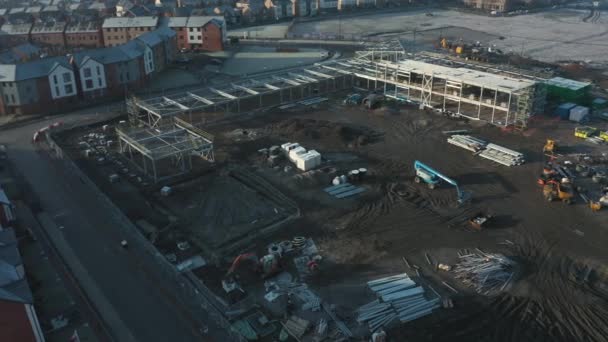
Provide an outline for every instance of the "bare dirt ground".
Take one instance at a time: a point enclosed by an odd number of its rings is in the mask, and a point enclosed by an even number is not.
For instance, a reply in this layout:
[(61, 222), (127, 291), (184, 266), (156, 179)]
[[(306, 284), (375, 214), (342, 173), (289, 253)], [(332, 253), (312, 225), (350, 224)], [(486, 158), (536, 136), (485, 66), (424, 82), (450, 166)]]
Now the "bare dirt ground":
[[(434, 314), (401, 326), (389, 333), (396, 340), (435, 341), (605, 341), (607, 330), (608, 290), (605, 247), (608, 240), (608, 210), (594, 214), (580, 201), (570, 206), (545, 202), (536, 181), (545, 159), (541, 151), (546, 138), (556, 138), (567, 153), (607, 153), (606, 148), (582, 142), (573, 137), (573, 124), (543, 117), (533, 120), (525, 132), (512, 132), (474, 122), (457, 121), (409, 106), (392, 104), (373, 110), (341, 105), (341, 94), (318, 106), (284, 111), (271, 111), (239, 117), (236, 121), (204, 127), (215, 135), (217, 163), (209, 172), (196, 174), (195, 183), (181, 183), (185, 188), (192, 187), (194, 193), (181, 192), (163, 210), (202, 228), (227, 230), (258, 217), (272, 217), (276, 212), (268, 200), (223, 179), (225, 170), (236, 165), (263, 178), (296, 202), (300, 209), (300, 216), (268, 236), (254, 237), (247, 250), (263, 251), (268, 243), (303, 235), (314, 237), (324, 258), (320, 272), (306, 281), (325, 299), (337, 305), (340, 316), (348, 320), (356, 307), (369, 301), (363, 285), (368, 279), (392, 273), (405, 272), (454, 300), (454, 309), (438, 309)], [(426, 252), (437, 262), (452, 264), (457, 261), (457, 251), (464, 248), (480, 248), (486, 251), (503, 253), (517, 260), (522, 272), (507, 291), (496, 297), (478, 296), (460, 284), (449, 274), (437, 271), (424, 260)], [(527, 164), (510, 168), (473, 156), (470, 152), (448, 144), (442, 131), (468, 129), (472, 135), (525, 153)], [(309, 149), (316, 149), (325, 157), (321, 170), (304, 174), (291, 169), (286, 172), (287, 161), (271, 167), (257, 150), (290, 141), (297, 142)], [(159, 226), (166, 223), (166, 214), (150, 209), (157, 195), (144, 194), (125, 185), (118, 189), (104, 180), (107, 176), (97, 176), (97, 181), (133, 219), (143, 217)], [(447, 186), (432, 190), (413, 182), (413, 160), (421, 160), (457, 180), (464, 189), (473, 192), (473, 202), (464, 206), (457, 206), (455, 189)], [(338, 200), (321, 191), (335, 176), (362, 166), (370, 171), (361, 184), (367, 190), (358, 197)], [(480, 210), (493, 213), (496, 221), (487, 229), (478, 233), (470, 230), (465, 221)], [(207, 284), (221, 292), (222, 267), (201, 273)], [(595, 270), (587, 283), (577, 282), (576, 277), (588, 265)], [(405, 266), (402, 257), (419, 266), (422, 276), (414, 277), (415, 271)], [(440, 284), (446, 280), (460, 291), (455, 295)], [(98, 173), (97, 167), (89, 165), (87, 172)]]
[(424, 31), (431, 30), (431, 36), (438, 40), (440, 35), (464, 39), (469, 42), (478, 40), (485, 44), (492, 44), (506, 53), (511, 52), (546, 62), (552, 62), (568, 60), (588, 61), (606, 64), (606, 38), (608, 34), (607, 17), (603, 12), (596, 20), (583, 21), (589, 14), (589, 10), (556, 9), (533, 14), (510, 17), (491, 17), (459, 12), (451, 10), (433, 10), (434, 17), (426, 17), (427, 11), (389, 13), (342, 19), (337, 18), (295, 24), (290, 32), (297, 34), (304, 34), (315, 32), (328, 35), (335, 35), (339, 32), (346, 35), (371, 36), (381, 35), (414, 39), (413, 31), (418, 31), (419, 37), (425, 35)]
[[(520, 278), (509, 291), (497, 297), (487, 298), (475, 296), (454, 282), (461, 292), (453, 297), (457, 306), (403, 326), (392, 337), (420, 341), (573, 341), (577, 340), (602, 341), (608, 327), (604, 318), (607, 305), (602, 264), (608, 259), (605, 253), (607, 212), (593, 213), (580, 201), (572, 206), (545, 202), (536, 181), (543, 164), (542, 147), (546, 138), (553, 137), (584, 152), (597, 151), (597, 146), (581, 144), (572, 136), (573, 124), (549, 119), (537, 119), (526, 132), (510, 132), (477, 123), (450, 120), (433, 113), (423, 112), (411, 107), (387, 107), (371, 111), (343, 106), (336, 100), (312, 110), (263, 114), (241, 122), (211, 128), (215, 134), (244, 130), (266, 144), (292, 141), (330, 156), (342, 156), (325, 164), (337, 174), (355, 167), (367, 167), (370, 174), (363, 184), (369, 190), (358, 198), (336, 201), (321, 191), (331, 177), (326, 176), (315, 182), (297, 183), (294, 174), (271, 168), (258, 158), (248, 158), (256, 170), (295, 199), (302, 208), (302, 220), (293, 224), (315, 236), (327, 262), (320, 274), (310, 281), (320, 292), (344, 309), (345, 315), (364, 301), (359, 284), (374, 276), (391, 272), (413, 272), (404, 266), (401, 257), (405, 256), (423, 269), (422, 282), (439, 283), (434, 287), (444, 294), (450, 293), (439, 284), (444, 279), (453, 280), (449, 275), (438, 273), (426, 264), (422, 255), (427, 252), (440, 262), (450, 263), (457, 259), (456, 249), (478, 247), (488, 251), (500, 251), (518, 260), (522, 266)], [(473, 135), (525, 153), (528, 161), (525, 165), (511, 168), (497, 165), (473, 156), (469, 152), (447, 144), (441, 130), (470, 129)], [(460, 207), (455, 204), (455, 191), (448, 187), (430, 190), (413, 182), (413, 162), (417, 159), (426, 162), (459, 181), (464, 188), (473, 192), (474, 200), (469, 206)], [(479, 210), (492, 212), (496, 217), (494, 225), (483, 232), (471, 232), (464, 221)], [(571, 279), (585, 265), (593, 265), (596, 275), (592, 282), (580, 285)], [(506, 240), (514, 242), (508, 248), (503, 245)]]

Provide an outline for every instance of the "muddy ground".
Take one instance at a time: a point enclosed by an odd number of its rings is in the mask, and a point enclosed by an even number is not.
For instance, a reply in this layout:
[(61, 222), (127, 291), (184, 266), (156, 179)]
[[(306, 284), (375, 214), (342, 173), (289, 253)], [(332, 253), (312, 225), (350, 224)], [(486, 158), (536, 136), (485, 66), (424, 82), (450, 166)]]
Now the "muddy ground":
[[(315, 239), (324, 258), (320, 272), (306, 281), (326, 300), (336, 305), (338, 314), (346, 320), (353, 317), (353, 310), (372, 299), (363, 287), (367, 280), (389, 274), (406, 272), (414, 277), (414, 270), (406, 266), (402, 258), (420, 267), (421, 275), (416, 280), (453, 299), (455, 308), (437, 310), (431, 315), (396, 328), (388, 335), (397, 341), (604, 341), (607, 335), (608, 285), (604, 281), (605, 275), (608, 210), (594, 214), (580, 200), (569, 206), (544, 201), (536, 181), (545, 159), (541, 149), (547, 137), (557, 139), (567, 153), (603, 153), (607, 148), (582, 142), (573, 137), (573, 124), (546, 117), (534, 119), (526, 131), (510, 131), (476, 122), (453, 120), (409, 106), (389, 103), (374, 110), (342, 105), (340, 95), (318, 106), (278, 112), (271, 111), (240, 117), (232, 123), (210, 124), (204, 127), (215, 135), (216, 163), (195, 174), (192, 196), (182, 193), (163, 206), (157, 195), (125, 184), (119, 188), (108, 183), (95, 166), (83, 164), (87, 172), (96, 176), (101, 186), (132, 219), (143, 217), (160, 227), (167, 223), (167, 215), (176, 215), (181, 222), (205, 227), (226, 226), (222, 230), (274, 213), (273, 205), (253, 206), (251, 201), (224, 192), (221, 183), (229, 182), (229, 192), (240, 192), (242, 186), (222, 178), (230, 168), (237, 166), (259, 175), (297, 203), (300, 209), (299, 217), (271, 234), (253, 240), (245, 250), (264, 251), (268, 243), (305, 235)], [(455, 264), (458, 251), (464, 248), (503, 253), (516, 259), (521, 268), (517, 279), (505, 293), (489, 298), (477, 295), (457, 282), (451, 274), (438, 272), (424, 260), (427, 252), (435, 263)], [(468, 129), (472, 135), (524, 153), (527, 161), (525, 165), (510, 168), (473, 156), (471, 152), (448, 144), (442, 131)], [(309, 149), (316, 149), (325, 157), (321, 170), (305, 173), (284, 169), (291, 163), (284, 161), (271, 166), (257, 150), (285, 142), (297, 142)], [(464, 189), (473, 193), (472, 203), (462, 206), (457, 205), (455, 189), (447, 186), (432, 190), (413, 182), (415, 160), (421, 160), (457, 180)], [(342, 200), (334, 199), (322, 191), (336, 175), (361, 167), (368, 168), (368, 175), (359, 184), (367, 189), (362, 195)], [(221, 293), (221, 277), (230, 259), (228, 255), (216, 268), (199, 272), (209, 286)], [(495, 220), (485, 231), (472, 231), (465, 222), (478, 211), (493, 213)], [(576, 282), (576, 276), (587, 265), (595, 270), (587, 282)], [(457, 295), (440, 284), (445, 280), (457, 289)], [(187, 239), (187, 226), (178, 236)]]
[[(226, 139), (216, 146), (249, 161), (254, 168), (300, 204), (303, 218), (292, 225), (304, 228), (317, 239), (326, 261), (320, 274), (310, 281), (329, 300), (338, 304), (345, 316), (365, 301), (360, 284), (376, 275), (403, 271), (414, 273), (401, 262), (403, 255), (423, 269), (421, 282), (432, 284), (443, 295), (451, 295), (457, 306), (398, 328), (391, 336), (415, 341), (545, 341), (604, 340), (607, 327), (604, 316), (608, 308), (603, 288), (603, 266), (608, 257), (604, 251), (608, 225), (608, 212), (592, 213), (581, 201), (571, 206), (545, 202), (536, 181), (545, 158), (541, 151), (545, 138), (556, 138), (571, 152), (602, 153), (607, 149), (578, 141), (573, 136), (573, 124), (548, 118), (535, 119), (525, 132), (509, 131), (475, 122), (454, 121), (432, 113), (405, 106), (390, 106), (370, 111), (355, 107), (346, 107), (334, 100), (315, 109), (267, 114), (234, 124), (208, 127), (213, 133)], [(477, 247), (489, 251), (499, 251), (518, 260), (522, 267), (519, 279), (506, 293), (494, 298), (476, 296), (453, 280), (450, 275), (438, 273), (426, 264), (422, 255), (428, 252), (437, 262), (454, 263), (457, 249)], [(362, 183), (368, 190), (358, 198), (343, 200), (332, 199), (322, 191), (332, 176), (314, 176), (307, 182), (297, 182), (301, 177), (267, 165), (256, 153), (257, 149), (288, 141), (295, 142), (328, 156), (327, 166), (336, 174), (358, 167), (367, 167), (370, 175)], [(523, 152), (528, 162), (521, 166), (508, 168), (474, 156), (469, 152), (446, 143), (443, 131), (469, 128), (474, 136)], [(459, 181), (462, 187), (473, 192), (473, 202), (465, 206), (457, 206), (455, 189), (445, 186), (432, 191), (413, 182), (413, 160), (421, 160)], [(470, 231), (465, 221), (477, 211), (491, 212), (497, 220), (486, 230), (481, 232)], [(584, 285), (573, 281), (573, 276), (583, 265), (593, 265), (595, 278)], [(459, 294), (450, 293), (440, 282), (444, 279), (459, 288)]]

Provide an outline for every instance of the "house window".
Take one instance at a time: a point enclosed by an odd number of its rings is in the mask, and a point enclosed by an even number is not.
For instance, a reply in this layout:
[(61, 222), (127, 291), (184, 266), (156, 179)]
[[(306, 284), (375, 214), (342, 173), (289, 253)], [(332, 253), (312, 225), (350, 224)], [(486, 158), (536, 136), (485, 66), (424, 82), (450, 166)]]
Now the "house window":
[(201, 32), (201, 28), (197, 28), (197, 32)]
[(85, 89), (88, 89), (93, 88), (93, 81), (92, 79), (88, 79), (86, 80), (85, 81)]
[(96, 69), (98, 77), (101, 73), (101, 71), (100, 66), (97, 66)]
[(148, 27), (148, 31), (151, 31), (151, 27)]
[(118, 29), (116, 28), (114, 28), (114, 32), (118, 32)]
[(59, 89), (56, 85), (55, 90), (56, 95), (60, 96), (58, 95), (60, 95)]
[(201, 36), (199, 34), (197, 37), (197, 40), (201, 40)]
[(179, 36), (179, 39), (182, 40), (183, 40), (184, 37), (183, 36)]
[(193, 28), (189, 28), (190, 33), (191, 32), (194, 32), (194, 29)]
[(71, 74), (69, 73), (63, 73), (63, 79), (64, 83), (71, 82)]
[(5, 102), (8, 103), (9, 103), (9, 96), (5, 94), (4, 97), (5, 95)]
[(83, 71), (84, 77), (87, 78), (91, 77), (91, 69), (89, 68), (84, 68)]
[(101, 87), (102, 87), (102, 79), (100, 78), (98, 78), (98, 86)]
[(194, 36), (190, 36), (190, 40), (194, 40)]
[(66, 86), (65, 84), (65, 91), (66, 95), (71, 94), (73, 92), (73, 88), (71, 84), (67, 84)]
[(11, 95), (11, 99), (13, 103), (16, 103), (15, 97), (12, 93)]
[(57, 76), (55, 75), (53, 75), (54, 84), (56, 84), (54, 85), (58, 84)]

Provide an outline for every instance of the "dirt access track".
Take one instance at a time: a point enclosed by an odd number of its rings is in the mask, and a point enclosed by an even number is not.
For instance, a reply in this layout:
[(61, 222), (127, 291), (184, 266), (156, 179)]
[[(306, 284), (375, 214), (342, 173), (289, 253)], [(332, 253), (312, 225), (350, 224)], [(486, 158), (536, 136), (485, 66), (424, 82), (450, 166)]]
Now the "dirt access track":
[[(319, 276), (312, 282), (324, 296), (351, 314), (361, 302), (361, 292), (350, 285), (390, 272), (414, 272), (403, 265), (402, 256), (420, 266), (424, 278), (439, 284), (434, 287), (444, 294), (453, 295), (457, 306), (403, 326), (389, 335), (404, 340), (427, 341), (556, 341), (602, 341), (608, 332), (603, 278), (606, 255), (608, 211), (593, 213), (580, 201), (570, 206), (544, 201), (536, 181), (544, 163), (542, 148), (546, 138), (551, 137), (570, 147), (570, 151), (601, 152), (596, 145), (583, 145), (572, 136), (573, 124), (540, 117), (525, 132), (511, 132), (473, 122), (454, 121), (437, 114), (402, 105), (393, 105), (369, 111), (359, 107), (343, 106), (337, 96), (317, 108), (261, 114), (237, 122), (207, 127), (217, 136), (218, 155), (224, 155), (223, 163), (246, 163), (300, 204), (303, 216), (291, 224), (287, 231), (313, 235), (319, 242), (326, 261)], [(449, 278), (426, 265), (423, 254), (428, 253), (437, 262), (452, 263), (457, 260), (456, 251), (463, 248), (477, 248), (505, 253), (519, 261), (521, 268), (519, 279), (509, 291), (493, 298), (479, 297), (461, 289), (457, 296), (442, 287), (441, 281)], [(271, 167), (256, 153), (258, 149), (289, 141), (319, 151), (324, 155), (327, 170), (309, 176)], [(442, 131), (469, 129), (472, 135), (524, 153), (527, 161), (524, 165), (508, 168), (474, 156), (470, 152), (448, 144)], [(455, 190), (447, 185), (433, 191), (413, 182), (414, 160), (421, 160), (457, 180), (464, 189), (473, 192), (472, 204), (457, 206)], [(370, 174), (362, 184), (368, 190), (358, 198), (337, 200), (322, 192), (332, 178), (326, 172), (338, 174), (356, 167), (367, 167)], [(497, 217), (492, 227), (480, 232), (472, 232), (464, 222), (479, 210), (492, 212)], [(572, 275), (585, 264), (595, 268), (593, 284), (580, 285), (572, 281)], [(258, 246), (270, 241), (262, 240)]]

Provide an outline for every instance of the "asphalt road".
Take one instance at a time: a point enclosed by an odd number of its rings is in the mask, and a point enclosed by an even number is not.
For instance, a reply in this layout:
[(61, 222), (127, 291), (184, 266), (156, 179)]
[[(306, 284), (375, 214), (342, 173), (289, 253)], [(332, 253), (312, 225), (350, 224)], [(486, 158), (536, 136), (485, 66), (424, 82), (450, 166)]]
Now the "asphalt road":
[[(125, 236), (121, 221), (104, 211), (99, 198), (79, 179), (65, 169), (62, 161), (54, 160), (44, 151), (37, 151), (30, 141), (34, 131), (56, 120), (49, 120), (0, 132), (0, 144), (8, 145), (8, 157), (38, 197), (43, 210), (53, 218), (56, 225), (80, 262), (101, 293), (112, 309), (118, 315), (124, 329), (112, 329), (117, 341), (226, 341), (221, 330), (215, 329), (210, 323), (210, 336), (201, 332), (202, 327), (193, 319), (188, 309), (171, 294), (178, 290), (178, 284), (170, 284), (155, 269), (155, 261), (147, 254), (134, 248), (122, 249), (119, 243)], [(62, 118), (66, 124), (99, 119), (99, 114), (80, 114)]]

